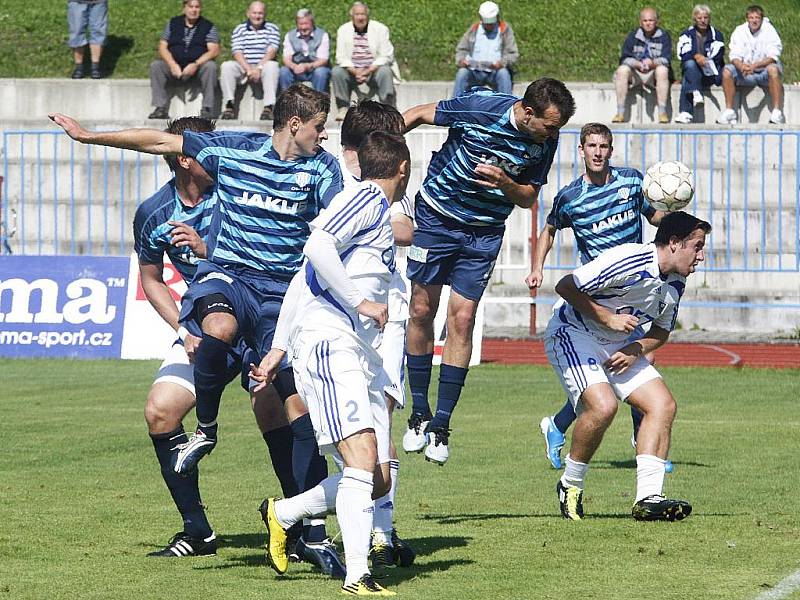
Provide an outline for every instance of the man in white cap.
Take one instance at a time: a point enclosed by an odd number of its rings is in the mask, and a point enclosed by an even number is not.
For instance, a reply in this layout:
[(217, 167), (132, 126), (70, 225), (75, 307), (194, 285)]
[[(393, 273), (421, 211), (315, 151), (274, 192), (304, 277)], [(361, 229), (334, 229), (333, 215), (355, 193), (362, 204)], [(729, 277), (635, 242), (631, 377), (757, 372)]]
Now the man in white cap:
[(481, 4), (478, 11), (480, 20), (470, 26), (457, 45), (455, 58), (458, 69), (455, 80), (453, 96), (459, 96), (475, 85), (483, 85), (491, 87), (502, 93), (511, 94), (513, 82), (513, 66), (518, 59), (519, 53), (511, 25), (499, 17), (500, 8), (495, 2), (487, 1)]

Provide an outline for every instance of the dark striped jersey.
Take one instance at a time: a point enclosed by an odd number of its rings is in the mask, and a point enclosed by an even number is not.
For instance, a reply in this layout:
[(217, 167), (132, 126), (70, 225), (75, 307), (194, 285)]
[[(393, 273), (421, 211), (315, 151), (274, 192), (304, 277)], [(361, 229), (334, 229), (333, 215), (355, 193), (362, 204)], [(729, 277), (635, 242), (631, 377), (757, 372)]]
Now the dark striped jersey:
[(651, 218), (655, 210), (644, 197), (642, 191), (642, 176), (639, 171), (629, 168), (618, 168), (611, 166), (608, 184), (596, 186), (588, 182), (581, 176), (560, 190), (555, 197), (552, 209), (547, 217), (547, 223), (558, 229), (571, 228), (574, 233), (582, 265), (595, 258), (603, 251), (625, 243), (641, 243), (643, 231), (641, 217)]
[(494, 226), (502, 225), (515, 206), (497, 189), (488, 189), (475, 182), (475, 167), (481, 163), (498, 166), (518, 184), (531, 184), (540, 186), (546, 183), (557, 145), (557, 140), (548, 139), (540, 144), (517, 129), (513, 113), (513, 105), (521, 98), (480, 89), (471, 93), (438, 102), (435, 113), (435, 125), (450, 127), (448, 137), (441, 149), (433, 154), (420, 195), (437, 213), (469, 225)]
[(178, 248), (170, 243), (172, 226), (168, 221), (180, 221), (194, 228), (202, 239), (206, 240), (216, 198), (212, 193), (207, 193), (195, 207), (186, 207), (178, 196), (173, 178), (138, 207), (135, 215), (133, 228), (134, 236), (134, 248), (141, 264), (162, 264), (165, 253), (187, 283), (193, 280), (197, 266), (198, 258), (189, 247)]
[(183, 137), (183, 153), (197, 159), (214, 181), (218, 201), (209, 232), (208, 245), (209, 259), (216, 264), (242, 266), (265, 273), (280, 280), (290, 280), (301, 266), (303, 247), (310, 233), (309, 224), (342, 188), (342, 176), (336, 158), (323, 150), (312, 156), (290, 161), (283, 161), (272, 147), (272, 137), (263, 133), (245, 132), (213, 132), (197, 133), (186, 131)]

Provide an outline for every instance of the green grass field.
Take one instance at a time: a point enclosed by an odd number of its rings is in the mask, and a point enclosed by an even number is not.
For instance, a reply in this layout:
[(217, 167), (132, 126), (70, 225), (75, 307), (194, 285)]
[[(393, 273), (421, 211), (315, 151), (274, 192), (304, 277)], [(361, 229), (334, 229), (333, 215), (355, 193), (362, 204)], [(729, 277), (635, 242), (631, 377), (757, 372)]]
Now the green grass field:
[[(800, 503), (797, 492), (798, 370), (663, 369), (680, 405), (672, 453), (676, 473), (667, 476), (666, 493), (692, 500), (695, 512), (683, 523), (636, 523), (629, 517), (635, 474), (628, 413), (624, 406), (590, 469), (585, 500), (587, 518), (579, 524), (560, 519), (554, 489), (558, 475), (547, 465), (536, 425), (541, 416), (558, 408), (564, 396), (549, 368), (489, 366), (473, 368), (455, 420), (450, 463), (439, 469), (416, 455), (402, 457), (397, 520), (398, 531), (416, 547), (420, 555), (412, 569), (396, 569), (387, 584), (403, 598), (659, 599), (754, 598), (800, 567)], [(258, 598), (316, 599), (338, 596), (338, 584), (295, 564), (281, 580), (263, 564), (262, 527), (256, 509), (262, 497), (280, 492), (243, 392), (230, 386), (223, 404), (220, 446), (202, 464), (201, 491), (222, 544), (217, 557), (179, 560), (148, 559), (143, 555), (163, 544), (181, 526), (159, 474), (142, 415), (143, 402), (157, 363), (0, 360), (3, 385), (2, 451), (0, 463), (0, 599)]]
[[(639, 0), (618, 0), (614, 3), (577, 0), (499, 0), (503, 15), (514, 27), (521, 53), (517, 79), (521, 81), (547, 75), (567, 81), (595, 81), (610, 82), (626, 32), (638, 25)], [(457, 40), (476, 18), (480, 0), (403, 0), (369, 0), (372, 17), (388, 25), (404, 77), (413, 80), (449, 80), (455, 76), (454, 53)], [(68, 77), (71, 70), (71, 54), (67, 48), (66, 1), (52, 0), (45, 5), (27, 0), (3, 0), (0, 4), (0, 77)], [(110, 0), (109, 36), (104, 67), (118, 78), (147, 78), (150, 61), (155, 60), (158, 39), (168, 18), (180, 12), (180, 1)], [(800, 23), (797, 0), (765, 0), (760, 3), (782, 36), (786, 82), (800, 80)], [(283, 34), (293, 26), (296, 9), (305, 5), (315, 10), (318, 24), (335, 36), (336, 28), (347, 20), (351, 0), (284, 3), (267, 1), (267, 19), (278, 24)], [(242, 21), (248, 0), (205, 0), (203, 13), (218, 25), (225, 48), (221, 60), (228, 59), (232, 27)], [(654, 4), (661, 12), (663, 26), (671, 33), (674, 44), (682, 31), (691, 24), (691, 3), (684, 0), (661, 0)], [(744, 8), (752, 2), (720, 0), (712, 3), (712, 22), (728, 39), (734, 27), (744, 21)], [(676, 75), (680, 78), (679, 61), (675, 60)]]

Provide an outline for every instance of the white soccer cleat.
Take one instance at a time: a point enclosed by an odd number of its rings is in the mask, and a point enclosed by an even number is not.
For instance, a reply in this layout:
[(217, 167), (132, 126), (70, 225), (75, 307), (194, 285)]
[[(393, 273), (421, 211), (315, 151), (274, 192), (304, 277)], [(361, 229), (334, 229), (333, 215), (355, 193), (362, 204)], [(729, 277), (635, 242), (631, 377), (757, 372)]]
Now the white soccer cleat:
[(674, 119), (675, 123), (688, 124), (693, 123), (693, 115), (688, 112), (680, 112)]
[(734, 110), (732, 109), (726, 109), (717, 117), (716, 121), (718, 124), (729, 125), (736, 124), (738, 119)]
[(703, 105), (704, 103), (704, 99), (703, 94), (699, 90), (695, 90), (692, 94), (693, 105), (696, 106)]
[(782, 112), (778, 107), (772, 110), (769, 122), (773, 124), (782, 124), (786, 121)]
[(422, 452), (426, 444), (425, 430), (429, 422), (424, 417), (424, 416), (418, 413), (412, 413), (408, 421), (408, 426), (402, 440), (403, 450), (407, 453), (417, 453)]
[(427, 446), (425, 449), (425, 459), (430, 462), (433, 462), (442, 467), (447, 461), (449, 457), (449, 449), (448, 444), (450, 431), (445, 428), (435, 428), (428, 430), (426, 434), (427, 440)]

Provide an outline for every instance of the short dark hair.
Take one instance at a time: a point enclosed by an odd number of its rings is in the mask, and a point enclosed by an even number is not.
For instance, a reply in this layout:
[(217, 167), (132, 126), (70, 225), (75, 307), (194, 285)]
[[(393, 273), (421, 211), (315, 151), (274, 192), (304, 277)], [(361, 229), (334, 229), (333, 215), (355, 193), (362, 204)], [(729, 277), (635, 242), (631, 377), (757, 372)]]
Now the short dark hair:
[(365, 100), (348, 110), (341, 126), (341, 145), (352, 148), (358, 148), (369, 133), (376, 131), (381, 131), (398, 134), (402, 134), (405, 124), (401, 113), (395, 108), (389, 105), (369, 100)]
[(553, 106), (558, 109), (562, 119), (562, 123), (566, 123), (575, 113), (575, 100), (563, 82), (552, 78), (544, 77), (534, 81), (528, 86), (522, 99), (523, 106), (531, 107), (536, 117), (541, 118), (548, 107)]
[[(184, 131), (203, 132), (209, 132), (215, 130), (215, 121), (206, 118), (193, 116), (191, 117), (184, 117), (169, 121), (165, 130), (168, 133), (176, 135), (182, 135)], [(178, 167), (176, 155), (165, 155), (164, 159), (172, 172), (176, 171)]]
[(362, 180), (373, 179), (388, 179), (397, 175), (400, 165), (404, 160), (410, 162), (410, 153), (403, 136), (398, 134), (376, 131), (368, 134), (358, 149), (358, 157)]
[(662, 219), (658, 227), (654, 240), (655, 246), (665, 246), (674, 238), (680, 241), (686, 240), (695, 230), (699, 229), (708, 234), (712, 229), (710, 224), (688, 213), (681, 211), (677, 211), (666, 214)]
[(603, 137), (608, 141), (609, 145), (613, 145), (613, 135), (609, 127), (601, 123), (588, 123), (583, 126), (580, 132), (580, 143), (582, 146), (590, 135), (599, 135)]
[(289, 119), (294, 116), (298, 117), (304, 123), (310, 120), (317, 115), (323, 113), (327, 116), (330, 109), (330, 98), (328, 94), (317, 91), (300, 83), (296, 83), (287, 88), (278, 95), (275, 104), (273, 126), (276, 132), (282, 129), (287, 125)]
[(746, 12), (746, 16), (754, 13), (758, 13), (763, 19), (764, 14), (764, 10), (763, 9), (760, 5), (755, 5), (755, 4), (747, 7)]

